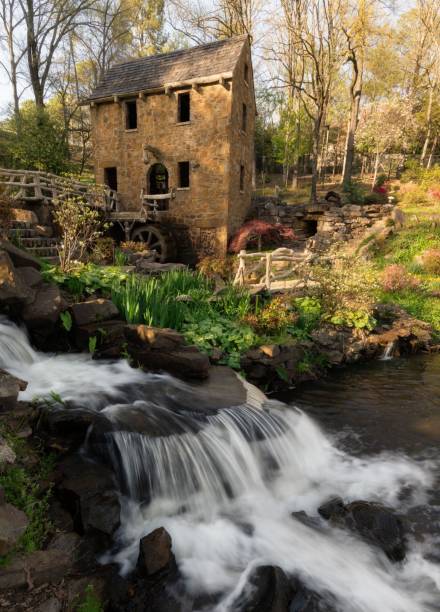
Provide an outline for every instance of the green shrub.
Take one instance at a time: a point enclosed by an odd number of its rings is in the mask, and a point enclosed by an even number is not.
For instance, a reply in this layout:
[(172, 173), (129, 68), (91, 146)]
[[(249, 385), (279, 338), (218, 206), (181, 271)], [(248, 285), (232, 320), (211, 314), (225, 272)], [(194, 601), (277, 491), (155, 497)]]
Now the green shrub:
[(76, 612), (103, 612), (103, 607), (100, 600), (95, 593), (92, 585), (88, 585), (85, 591), (84, 597), (82, 602), (75, 608)]
[(243, 322), (251, 326), (257, 333), (268, 336), (281, 334), (285, 333), (288, 327), (293, 325), (298, 318), (296, 314), (291, 311), (285, 299), (280, 297), (275, 297), (265, 306), (253, 313), (249, 313), (243, 318)]
[(295, 325), (308, 333), (317, 327), (320, 321), (322, 314), (322, 309), (320, 301), (316, 298), (312, 297), (301, 297), (293, 299), (293, 306), (298, 314), (298, 318)]

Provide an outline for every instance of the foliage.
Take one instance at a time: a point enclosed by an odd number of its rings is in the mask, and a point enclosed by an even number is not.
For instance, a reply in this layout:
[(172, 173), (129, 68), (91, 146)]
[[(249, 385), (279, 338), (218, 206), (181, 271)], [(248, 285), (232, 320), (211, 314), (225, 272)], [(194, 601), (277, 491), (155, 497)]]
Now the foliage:
[(90, 255), (90, 261), (97, 264), (109, 264), (113, 263), (115, 249), (114, 245), (114, 241), (111, 237), (105, 236), (107, 237), (98, 237), (92, 245)]
[(280, 297), (275, 297), (266, 305), (254, 313), (247, 314), (242, 320), (252, 327), (258, 334), (270, 336), (280, 334), (286, 331), (288, 327), (294, 324), (298, 316), (290, 310), (286, 300)]
[(88, 585), (85, 591), (85, 594), (83, 600), (75, 609), (76, 612), (103, 612), (103, 607), (99, 598), (95, 593), (92, 585)]
[(72, 324), (73, 324), (71, 315), (69, 311), (65, 311), (60, 313), (60, 317), (62, 324), (64, 328), (67, 332), (70, 332), (72, 328)]
[(213, 349), (219, 349), (225, 354), (221, 362), (235, 369), (240, 369), (240, 358), (241, 354), (258, 344), (258, 337), (250, 327), (217, 315), (213, 318), (205, 319), (197, 322), (186, 324), (183, 328), (183, 332), (188, 342), (195, 345), (200, 349), (211, 355)]
[(7, 127), (13, 135), (10, 145), (11, 149), (9, 153), (15, 167), (51, 172), (59, 174), (69, 169), (69, 150), (64, 134), (64, 127), (58, 116), (52, 113), (47, 109), (39, 109), (33, 102), (27, 101), (20, 107), (20, 116), (18, 126), (13, 115), (7, 122)]
[(428, 249), (440, 249), (440, 228), (433, 228), (429, 222), (419, 222), (416, 224), (406, 226), (398, 232), (389, 237), (383, 246), (382, 251), (378, 258), (378, 262), (384, 265), (388, 262), (409, 265), (413, 265), (415, 258)]
[(295, 239), (295, 235), (292, 229), (282, 224), (272, 224), (262, 220), (254, 219), (244, 224), (236, 233), (230, 242), (229, 249), (229, 253), (238, 253), (242, 250), (247, 248), (249, 242), (257, 238), (263, 240), (268, 243), (278, 243), (281, 241), (290, 241)]
[(341, 309), (329, 317), (329, 320), (332, 324), (353, 327), (357, 329), (362, 329), (373, 330), (377, 323), (372, 314), (364, 309), (353, 310), (347, 309)]
[(4, 195), (0, 195), (0, 239), (6, 239), (12, 226), (14, 218), (12, 210), (14, 203), (12, 199)]
[(439, 248), (429, 249), (423, 252), (421, 256), (422, 264), (424, 271), (431, 274), (440, 275), (440, 246)]
[(76, 261), (83, 261), (88, 250), (92, 248), (98, 239), (102, 234), (104, 227), (99, 211), (91, 208), (80, 198), (76, 197), (62, 197), (53, 201), (53, 217), (55, 222), (59, 227), (61, 231), (61, 242), (58, 248), (59, 252), (60, 266), (62, 271), (70, 271), (74, 266)]
[(125, 266), (129, 263), (129, 258), (127, 254), (122, 250), (120, 248), (116, 248), (114, 252), (114, 264), (117, 266)]
[(293, 299), (293, 306), (298, 314), (298, 317), (296, 322), (296, 326), (308, 333), (318, 326), (322, 315), (322, 307), (320, 302), (317, 298), (307, 296)]
[(90, 263), (88, 264), (78, 264), (67, 272), (63, 272), (57, 267), (46, 264), (42, 272), (44, 279), (50, 282), (55, 282), (78, 299), (94, 293), (98, 291), (106, 295), (110, 296), (112, 287), (115, 281), (124, 282), (129, 276), (126, 272), (122, 272), (117, 266), (103, 268)]
[(130, 251), (136, 253), (142, 253), (150, 250), (148, 244), (144, 242), (140, 241), (125, 241), (120, 243), (120, 249), (123, 251)]
[(233, 275), (234, 269), (235, 258), (230, 256), (222, 257), (206, 256), (197, 263), (197, 268), (200, 273), (209, 278), (214, 279), (219, 277), (226, 281), (230, 281)]
[(420, 284), (420, 280), (416, 277), (408, 272), (404, 266), (399, 264), (391, 264), (384, 269), (381, 276), (381, 284), (384, 291), (400, 291), (406, 289), (416, 289)]
[(43, 493), (40, 489), (40, 482), (46, 479), (53, 466), (53, 459), (51, 455), (41, 459), (35, 473), (18, 466), (14, 466), (8, 469), (4, 474), (0, 474), (0, 485), (4, 490), (6, 501), (24, 512), (29, 520), (28, 526), (19, 543), (19, 548), (27, 552), (32, 552), (41, 548), (49, 532), (51, 526), (48, 520), (48, 509), (50, 494), (50, 488)]
[(440, 301), (438, 297), (430, 296), (428, 292), (424, 291), (415, 291), (409, 289), (396, 292), (384, 292), (381, 296), (382, 303), (397, 304), (411, 315), (418, 319), (426, 322), (432, 325), (434, 329), (440, 332)]

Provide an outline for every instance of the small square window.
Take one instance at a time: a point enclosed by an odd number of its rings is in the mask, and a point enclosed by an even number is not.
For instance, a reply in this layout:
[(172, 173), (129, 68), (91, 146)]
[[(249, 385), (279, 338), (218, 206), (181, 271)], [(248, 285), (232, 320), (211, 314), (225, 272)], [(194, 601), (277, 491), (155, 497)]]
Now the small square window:
[(245, 175), (245, 169), (244, 165), (241, 165), (240, 168), (240, 191), (242, 192), (244, 191)]
[(245, 62), (244, 69), (244, 80), (247, 84), (249, 81), (249, 65), (246, 63)]
[(178, 123), (190, 122), (190, 93), (182, 93), (178, 95)]
[(126, 102), (125, 103), (125, 119), (126, 129), (128, 130), (137, 129), (137, 100), (131, 100)]
[(247, 108), (246, 104), (243, 103), (242, 108), (242, 131), (245, 132), (246, 132), (247, 124)]
[(183, 161), (178, 163), (178, 170), (179, 188), (188, 188), (190, 185), (190, 161)]

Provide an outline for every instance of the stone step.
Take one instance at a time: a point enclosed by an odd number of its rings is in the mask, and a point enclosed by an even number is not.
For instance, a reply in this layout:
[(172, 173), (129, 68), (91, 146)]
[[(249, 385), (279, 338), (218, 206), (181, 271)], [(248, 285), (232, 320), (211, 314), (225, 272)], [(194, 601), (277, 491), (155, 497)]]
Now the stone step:
[(23, 237), (20, 241), (23, 247), (27, 249), (31, 249), (37, 247), (46, 247), (50, 248), (58, 244), (58, 238), (34, 237)]
[(11, 229), (31, 229), (33, 228), (33, 224), (31, 222), (25, 221), (20, 221), (14, 220), (11, 225)]
[(25, 238), (32, 238), (37, 236), (37, 233), (35, 229), (31, 228), (14, 228), (9, 231), (9, 235), (16, 238), (20, 239)]
[(45, 262), (50, 264), (57, 265), (59, 264), (59, 257), (57, 256), (51, 256), (47, 257), (42, 257), (42, 260), (43, 258)]
[(46, 247), (42, 246), (40, 247), (34, 247), (26, 249), (28, 252), (38, 257), (43, 258), (52, 257), (56, 257), (58, 256), (58, 252), (56, 248), (57, 247)]

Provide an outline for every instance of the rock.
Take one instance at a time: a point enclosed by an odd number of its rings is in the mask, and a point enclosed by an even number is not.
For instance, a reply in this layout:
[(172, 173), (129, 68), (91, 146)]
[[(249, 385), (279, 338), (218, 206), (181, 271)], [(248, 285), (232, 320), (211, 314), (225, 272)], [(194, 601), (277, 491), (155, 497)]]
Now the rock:
[(13, 305), (29, 302), (33, 297), (34, 293), (24, 282), (22, 278), (15, 268), (15, 267), (8, 253), (0, 250), (0, 304)]
[(56, 550), (63, 551), (69, 554), (69, 555), (73, 562), (75, 560), (79, 550), (81, 542), (81, 536), (74, 532), (63, 532), (58, 534), (53, 538), (48, 546), (48, 550)]
[(37, 224), (34, 228), (37, 235), (41, 237), (44, 237), (49, 238), (53, 237), (53, 228), (50, 226)]
[(271, 358), (273, 358), (279, 355), (280, 354), (280, 350), (279, 346), (275, 345), (261, 345), (260, 348), (261, 352), (265, 355)]
[(62, 297), (58, 287), (50, 284), (43, 284), (38, 290), (34, 300), (25, 307), (22, 312), (22, 318), (26, 325), (29, 329), (40, 328), (44, 330), (53, 328), (59, 318), (60, 313), (65, 310), (67, 305)]
[(336, 204), (340, 206), (341, 204), (341, 197), (337, 192), (333, 191), (328, 191), (324, 198), (327, 202), (330, 202)]
[(40, 287), (44, 281), (42, 276), (40, 272), (36, 268), (28, 266), (24, 266), (19, 269), (19, 273), (23, 281), (28, 287), (35, 288)]
[(4, 556), (14, 549), (20, 538), (24, 533), (29, 523), (28, 519), (25, 513), (10, 504), (6, 503), (0, 506), (0, 556)]
[(0, 486), (0, 506), (4, 505), (6, 502), (5, 493), (3, 487)]
[(175, 557), (172, 551), (172, 542), (169, 534), (162, 526), (141, 539), (139, 547), (139, 555), (137, 565), (139, 572), (147, 576), (152, 576), (159, 573), (175, 571), (176, 567)]
[(295, 578), (290, 582), (294, 593), (287, 612), (337, 612), (337, 609), (329, 603), (320, 595), (306, 587), (298, 578)]
[(8, 465), (14, 465), (16, 458), (15, 452), (0, 435), (0, 473), (2, 473)]
[(137, 326), (127, 326), (124, 331), (128, 344), (128, 352), (137, 364), (148, 370), (159, 371), (163, 370), (185, 379), (204, 379), (208, 377), (210, 364), (208, 355), (199, 351), (196, 347), (185, 345), (183, 336), (174, 330), (154, 328), (142, 325)]
[(230, 607), (231, 612), (288, 612), (289, 608), (289, 604), (292, 594), (292, 590), (288, 580), (285, 574), (281, 568), (273, 566), (259, 566), (252, 571), (242, 591), (232, 603)]
[(29, 210), (18, 208), (12, 208), (11, 211), (13, 219), (20, 222), (27, 223), (33, 225), (38, 224), (39, 220), (35, 212)]
[(125, 350), (126, 340), (124, 332), (126, 325), (126, 321), (112, 319), (111, 320), (93, 323), (74, 328), (75, 343), (80, 350), (88, 350), (89, 344), (89, 339), (93, 337), (97, 338), (97, 343), (94, 357), (114, 359), (125, 355)]
[(68, 508), (74, 519), (75, 529), (81, 533), (96, 532), (104, 536), (112, 536), (120, 524), (120, 506), (112, 472), (103, 465), (90, 462), (78, 456), (71, 456), (60, 465), (60, 470), (62, 474), (62, 479), (57, 488), (57, 492), (64, 506)]
[(401, 518), (391, 509), (380, 504), (361, 500), (344, 505), (340, 498), (334, 498), (320, 507), (318, 511), (321, 516), (339, 526), (345, 527), (359, 534), (367, 541), (382, 549), (391, 561), (400, 562), (405, 558), (407, 545), (404, 526)]
[(4, 370), (0, 370), (0, 412), (3, 410), (10, 410), (15, 407), (18, 397), (19, 392), (25, 390), (27, 386), (26, 382), (13, 376)]
[(40, 604), (35, 610), (35, 612), (61, 612), (62, 608), (62, 603), (55, 597), (51, 597), (51, 598)]
[(107, 585), (107, 581), (106, 577), (97, 575), (92, 575), (70, 580), (67, 585), (67, 610), (70, 612), (77, 612), (84, 608), (80, 607), (84, 600), (88, 590), (91, 590), (95, 598), (104, 604), (106, 597)]
[(151, 275), (159, 275), (163, 273), (175, 270), (180, 270), (188, 268), (186, 265), (177, 263), (158, 263), (149, 261), (144, 259), (136, 260), (136, 271), (140, 273)]
[(42, 269), (41, 268), (41, 264), (37, 258), (32, 255), (28, 252), (17, 247), (8, 241), (0, 241), (0, 250), (6, 251), (10, 257), (15, 267), (19, 268), (24, 267), (32, 267), (38, 270)]
[(68, 554), (62, 551), (56, 550), (44, 550), (14, 557), (10, 563), (2, 568), (0, 575), (0, 590), (16, 588), (30, 588), (44, 584), (59, 581), (66, 577), (72, 566), (71, 560)]
[(43, 441), (46, 448), (63, 453), (72, 452), (78, 448), (83, 444), (88, 430), (90, 426), (102, 420), (107, 423), (107, 419), (98, 412), (80, 408), (75, 408), (67, 406), (60, 408), (49, 406), (41, 406), (39, 415), (34, 425), (34, 433)]
[(75, 304), (71, 307), (72, 316), (74, 321), (77, 326), (83, 326), (120, 317), (119, 312), (117, 308), (111, 300), (99, 298), (100, 299), (88, 300), (88, 301)]

